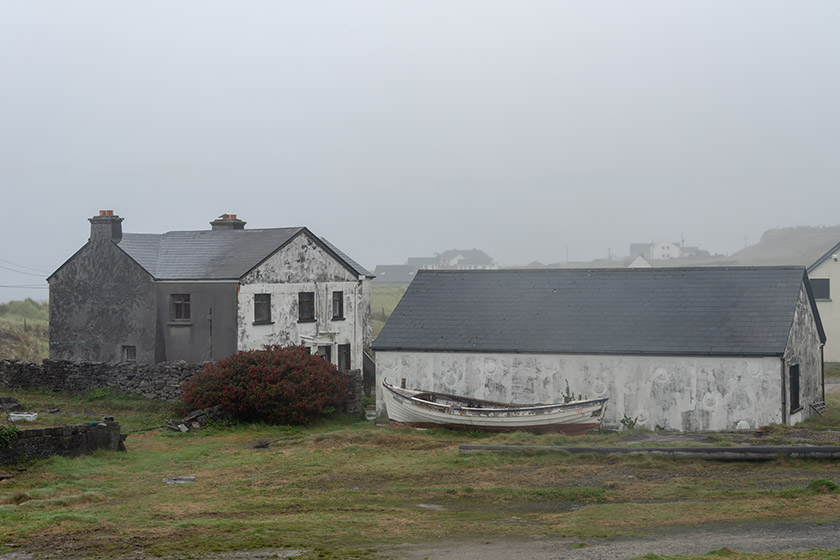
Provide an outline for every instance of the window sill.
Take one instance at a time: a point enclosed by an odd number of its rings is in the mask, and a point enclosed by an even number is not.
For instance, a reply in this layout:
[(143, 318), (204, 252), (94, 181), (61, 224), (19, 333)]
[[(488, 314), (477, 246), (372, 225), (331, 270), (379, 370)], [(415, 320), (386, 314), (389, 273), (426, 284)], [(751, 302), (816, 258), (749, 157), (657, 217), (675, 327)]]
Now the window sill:
[(790, 412), (790, 414), (794, 414), (803, 410), (803, 407), (801, 406), (795, 409), (792, 409)]
[(307, 319), (300, 319), (299, 317), (298, 322), (299, 323), (315, 323), (316, 321), (316, 319), (315, 318)]
[(346, 318), (342, 316), (343, 317), (333, 317), (332, 316), (331, 321), (345, 321), (346, 319)]
[(167, 323), (167, 326), (186, 327), (192, 326), (194, 324), (190, 321), (171, 321)]
[(251, 324), (256, 325), (272, 325), (275, 323), (272, 321), (255, 321)]

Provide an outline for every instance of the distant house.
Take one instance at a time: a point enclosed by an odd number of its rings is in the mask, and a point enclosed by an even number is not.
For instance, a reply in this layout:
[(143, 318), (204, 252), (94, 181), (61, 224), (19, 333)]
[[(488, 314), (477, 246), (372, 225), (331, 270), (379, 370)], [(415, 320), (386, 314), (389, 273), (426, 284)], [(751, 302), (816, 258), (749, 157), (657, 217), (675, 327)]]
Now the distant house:
[(647, 261), (658, 260), (669, 260), (683, 258), (709, 257), (711, 253), (696, 246), (687, 246), (681, 243), (662, 241), (654, 243), (632, 243), (630, 246), (630, 251), (629, 255), (631, 259), (641, 256)]
[(462, 250), (452, 249), (432, 257), (412, 257), (408, 258), (405, 265), (378, 265), (375, 270), (376, 279), (375, 284), (409, 284), (419, 270), (473, 270), (496, 269), (497, 266), (488, 254), (478, 249)]
[[(822, 321), (830, 342), (833, 337), (840, 338), (840, 306), (832, 300), (831, 291), (832, 279), (835, 287), (840, 286), (840, 242), (810, 264), (807, 269), (810, 280), (811, 286)], [(824, 359), (829, 362), (840, 362), (840, 339), (832, 342), (827, 343), (824, 349)]]
[(568, 269), (469, 271), (419, 271), (372, 347), (377, 351), (377, 387), (383, 379), (398, 385), (496, 401), (530, 404), (562, 401), (567, 391), (590, 398), (610, 397), (605, 426), (619, 428), (624, 417), (636, 420), (638, 426), (652, 429), (659, 427), (684, 431), (738, 429), (751, 429), (771, 423), (796, 424), (812, 414), (812, 405), (824, 400), (821, 349), (825, 337), (804, 267)]
[(50, 358), (80, 361), (133, 361), (147, 363), (182, 360), (194, 363), (222, 358), (240, 350), (258, 349), (266, 345), (303, 344), (342, 369), (362, 369), (363, 353), (371, 338), (370, 303), (370, 273), (330, 243), (303, 227), (268, 229), (245, 229), (245, 222), (227, 214), (211, 222), (212, 229), (200, 231), (174, 231), (162, 234), (123, 234), (121, 217), (106, 210), (91, 219), (90, 240), (48, 278), (50, 293)]
[(652, 266), (644, 256), (638, 255), (628, 266), (628, 268), (651, 268)]

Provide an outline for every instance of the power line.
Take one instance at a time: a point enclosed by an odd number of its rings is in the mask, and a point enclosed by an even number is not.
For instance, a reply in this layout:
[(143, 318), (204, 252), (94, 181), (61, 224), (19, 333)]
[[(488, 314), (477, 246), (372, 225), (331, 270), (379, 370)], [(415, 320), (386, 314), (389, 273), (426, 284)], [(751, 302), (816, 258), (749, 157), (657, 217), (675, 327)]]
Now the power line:
[(4, 259), (0, 259), (0, 261), (17, 267), (26, 269), (45, 274), (50, 274), (50, 272), (36, 268), (18, 264)]
[(0, 288), (10, 288), (31, 289), (48, 289), (48, 286), (38, 285), (0, 285)]
[(10, 271), (19, 274), (29, 275), (30, 276), (43, 277), (43, 274), (38, 274), (34, 273), (15, 270), (11, 268), (1, 265), (0, 264), (0, 269), (2, 269)]

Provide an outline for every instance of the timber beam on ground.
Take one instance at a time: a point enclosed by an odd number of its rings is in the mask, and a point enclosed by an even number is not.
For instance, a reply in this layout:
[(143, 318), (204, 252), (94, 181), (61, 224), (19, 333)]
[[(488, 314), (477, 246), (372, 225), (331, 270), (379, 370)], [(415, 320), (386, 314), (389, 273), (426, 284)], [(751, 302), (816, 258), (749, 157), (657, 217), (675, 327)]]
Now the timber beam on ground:
[(738, 446), (716, 447), (706, 446), (684, 447), (632, 447), (566, 446), (463, 444), (459, 446), (459, 454), (470, 454), (488, 452), (501, 452), (526, 454), (547, 453), (594, 454), (648, 454), (684, 458), (716, 460), (747, 461), (770, 460), (780, 456), (816, 459), (840, 459), (840, 446)]

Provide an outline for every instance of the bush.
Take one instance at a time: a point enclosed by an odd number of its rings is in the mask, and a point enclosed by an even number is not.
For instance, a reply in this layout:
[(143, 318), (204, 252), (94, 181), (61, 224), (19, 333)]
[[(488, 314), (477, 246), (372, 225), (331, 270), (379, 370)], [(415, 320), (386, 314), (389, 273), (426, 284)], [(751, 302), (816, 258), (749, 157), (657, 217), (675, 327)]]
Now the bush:
[(306, 347), (290, 345), (285, 347), (268, 346), (263, 350), (240, 352), (205, 367), (184, 384), (181, 400), (188, 409), (194, 410), (223, 405), (234, 418), (244, 421), (262, 421), (274, 424), (306, 424), (320, 417), (328, 410), (341, 404), (347, 396), (348, 378), (340, 373), (335, 366), (310, 353)]

